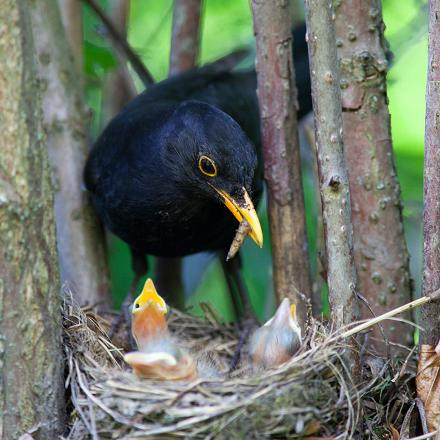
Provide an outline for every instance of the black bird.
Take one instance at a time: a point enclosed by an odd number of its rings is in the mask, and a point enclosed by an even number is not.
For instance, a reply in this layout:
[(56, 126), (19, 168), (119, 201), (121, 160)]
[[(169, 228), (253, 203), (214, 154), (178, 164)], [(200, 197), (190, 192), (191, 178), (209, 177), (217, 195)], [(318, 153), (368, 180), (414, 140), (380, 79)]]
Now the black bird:
[[(239, 221), (245, 218), (251, 226), (251, 237), (261, 247), (263, 240), (260, 223), (254, 208), (262, 192), (262, 168), (259, 112), (256, 91), (256, 71), (234, 72), (215, 63), (187, 72), (158, 83), (142, 93), (124, 108), (108, 125), (96, 143), (88, 159), (85, 170), (85, 182), (99, 216), (108, 228), (127, 243), (132, 251), (134, 271), (139, 275), (146, 273), (145, 258), (146, 254), (162, 257), (178, 257), (203, 251), (226, 252), (230, 245)], [(310, 85), (305, 29), (301, 27), (294, 34), (294, 52), (300, 117), (311, 110)]]

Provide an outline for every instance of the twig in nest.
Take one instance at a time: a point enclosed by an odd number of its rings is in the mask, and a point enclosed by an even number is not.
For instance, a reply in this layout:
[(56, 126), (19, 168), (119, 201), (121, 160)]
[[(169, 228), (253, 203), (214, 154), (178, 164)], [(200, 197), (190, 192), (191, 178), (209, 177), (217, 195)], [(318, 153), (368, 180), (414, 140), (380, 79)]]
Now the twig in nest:
[(245, 238), (252, 229), (246, 219), (243, 219), (240, 223), (233, 240), (227, 255), (226, 260), (227, 262), (231, 259), (236, 255), (243, 243)]
[(403, 376), (409, 361), (413, 354), (416, 348), (414, 346), (408, 354), (399, 372), (397, 373), (396, 374), (391, 381), (391, 382), (395, 383)]
[(362, 323), (338, 335), (338, 337), (342, 338), (346, 338), (369, 328), (387, 319), (391, 318), (396, 315), (428, 303), (432, 301), (436, 301), (440, 299), (440, 288), (429, 295), (421, 297), (402, 306), (398, 307), (379, 316)]
[(153, 77), (140, 58), (134, 51), (125, 39), (121, 36), (116, 27), (101, 8), (95, 0), (82, 0), (92, 8), (95, 13), (101, 20), (107, 29), (110, 37), (115, 48), (123, 54), (127, 59), (143, 83), (147, 87), (155, 82)]
[(438, 432), (437, 430), (420, 436), (414, 437), (413, 437), (407, 440), (422, 440), (429, 439), (434, 437), (438, 434), (439, 430)]
[(421, 399), (420, 398), (416, 398), (415, 400), (417, 408), (418, 409), (421, 422), (424, 435), (425, 434), (427, 434), (429, 432), (427, 424), (426, 414), (424, 405)]
[[(391, 355), (390, 350), (390, 346), (389, 341), (387, 337), (381, 324), (379, 323), (378, 322), (378, 326), (386, 346), (386, 356), (389, 360)], [(374, 312), (368, 301), (360, 292), (356, 292), (356, 296), (364, 303), (369, 310), (373, 317), (376, 318), (377, 316)]]

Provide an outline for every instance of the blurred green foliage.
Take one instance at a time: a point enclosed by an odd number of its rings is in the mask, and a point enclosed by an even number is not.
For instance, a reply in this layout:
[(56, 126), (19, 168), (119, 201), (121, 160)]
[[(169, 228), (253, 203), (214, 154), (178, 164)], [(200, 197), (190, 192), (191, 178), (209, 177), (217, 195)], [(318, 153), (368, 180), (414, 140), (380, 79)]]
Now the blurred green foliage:
[[(427, 59), (427, 1), (415, 0), (383, 0), (384, 19), (387, 27), (386, 36), (394, 53), (393, 65), (388, 77), (392, 130), (396, 159), (405, 207), (405, 224), (416, 286), (420, 286), (421, 250), (421, 209), (423, 189), (423, 157), (424, 105)], [(172, 13), (172, 0), (131, 0), (128, 34), (128, 40), (157, 80), (165, 78), (168, 70)], [(204, 0), (200, 63), (215, 59), (240, 47), (254, 47), (251, 17), (248, 0)], [(84, 5), (84, 48), (87, 101), (93, 112), (92, 137), (96, 137), (102, 129), (101, 110), (104, 99), (102, 88), (106, 75), (116, 67), (117, 63), (106, 37), (104, 28), (88, 7)], [(270, 252), (269, 231), (264, 201), (259, 208), (266, 243), (263, 250), (258, 249), (248, 239), (244, 247), (244, 274), (255, 310), (260, 318), (268, 315), (273, 307), (272, 275)], [(232, 308), (220, 265), (214, 258), (207, 262), (203, 275), (193, 270), (194, 257), (185, 264), (186, 282), (189, 292), (187, 303), (197, 314), (199, 301), (208, 301), (227, 318), (232, 317)], [(119, 305), (128, 288), (132, 277), (128, 248), (119, 240), (111, 236), (109, 241), (110, 259), (115, 305)], [(310, 177), (306, 173), (304, 178), (310, 257), (313, 274), (316, 277), (316, 221), (315, 196)], [(102, 1), (101, 6), (108, 7), (112, 0)], [(144, 88), (134, 74), (139, 91)]]

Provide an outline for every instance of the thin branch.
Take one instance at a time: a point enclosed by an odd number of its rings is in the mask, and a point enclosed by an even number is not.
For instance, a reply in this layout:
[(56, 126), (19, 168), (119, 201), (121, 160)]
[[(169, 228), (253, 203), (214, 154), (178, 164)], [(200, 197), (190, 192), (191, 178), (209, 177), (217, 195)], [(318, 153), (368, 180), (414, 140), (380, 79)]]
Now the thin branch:
[(196, 65), (199, 49), (200, 22), (201, 8), (202, 0), (174, 0), (173, 25), (170, 58), (170, 68), (169, 75), (172, 76), (192, 68)]
[[(426, 90), (425, 137), (424, 172), (424, 201), (423, 224), (424, 247), (423, 276), (423, 295), (440, 288), (440, 248), (439, 244), (440, 230), (440, 153), (440, 126), (439, 122), (440, 104), (440, 0), (429, 0), (428, 62), (428, 74)], [(417, 394), (425, 405), (427, 423), (429, 429), (434, 430), (439, 429), (440, 386), (438, 368), (427, 368), (438, 355), (435, 350), (440, 338), (440, 325), (439, 321), (440, 309), (440, 303), (432, 303), (423, 308), (420, 315), (420, 322), (426, 330), (420, 336), (418, 370), (416, 381)]]
[(101, 20), (107, 29), (110, 37), (114, 46), (117, 51), (122, 51), (125, 55), (133, 68), (146, 87), (147, 87), (155, 82), (153, 77), (140, 58), (135, 52), (124, 38), (119, 33), (115, 26), (95, 0), (82, 0), (92, 8), (92, 9)]
[[(440, 248), (439, 244), (440, 230), (440, 176), (439, 172), (440, 166), (440, 126), (439, 122), (440, 104), (440, 90), (439, 86), (440, 78), (440, 0), (430, 0), (429, 46), (428, 51), (428, 75), (426, 91), (425, 143), (424, 178), (424, 267), (423, 292), (428, 292), (440, 287)], [(421, 338), (421, 343), (435, 346), (440, 338), (440, 327), (438, 317), (440, 313), (440, 304), (435, 304), (422, 310), (421, 318), (427, 330), (426, 334)]]
[(278, 303), (286, 296), (301, 307), (297, 316), (305, 318), (306, 314), (306, 304), (294, 290), (301, 291), (311, 298), (311, 290), (305, 221), (305, 210), (301, 175), (297, 113), (297, 90), (295, 84), (295, 73), (292, 52), (292, 44), (291, 15), (289, 2), (264, 2), (253, 0), (252, 5), (254, 31), (256, 38), (256, 60), (258, 87), (258, 97), (260, 110), (264, 165), (264, 175), (268, 190), (268, 206), (271, 234), (273, 273), (275, 291)]
[(432, 302), (437, 302), (440, 297), (440, 289), (437, 290), (430, 295), (422, 297), (415, 300), (402, 306), (396, 308), (381, 315), (358, 325), (351, 329), (344, 332), (339, 336), (342, 338), (346, 338), (369, 328), (377, 324), (398, 314), (408, 311), (425, 304)]
[[(169, 76), (181, 73), (187, 70), (195, 67), (199, 46), (199, 30), (200, 20), (201, 0), (174, 0), (174, 4), (172, 36), (170, 59), (170, 67)], [(184, 288), (182, 274), (182, 258), (156, 258), (155, 274), (159, 290), (168, 292), (168, 299), (173, 306), (181, 308), (184, 304)]]
[(326, 0), (306, 0), (306, 16), (312, 91), (319, 173), (328, 268), (329, 299), (331, 307), (332, 318), (338, 328), (355, 320), (358, 312), (356, 293), (357, 279), (355, 265), (354, 266), (350, 194), (347, 169), (345, 163), (342, 134), (341, 98), (333, 18), (332, 4)]

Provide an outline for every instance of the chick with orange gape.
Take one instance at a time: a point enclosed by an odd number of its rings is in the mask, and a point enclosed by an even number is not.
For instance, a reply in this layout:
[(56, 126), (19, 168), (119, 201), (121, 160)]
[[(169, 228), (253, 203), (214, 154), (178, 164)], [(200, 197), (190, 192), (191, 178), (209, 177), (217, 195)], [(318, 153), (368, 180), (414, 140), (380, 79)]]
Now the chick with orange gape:
[(253, 333), (250, 340), (249, 351), (253, 366), (258, 369), (265, 368), (272, 368), (277, 367), (290, 360), (294, 354), (298, 351), (302, 344), (301, 333), (301, 329), (298, 323), (295, 304), (290, 305), (289, 299), (285, 298), (279, 306), (273, 317)]
[(160, 380), (189, 380), (197, 377), (197, 369), (193, 358), (174, 341), (169, 331), (166, 319), (167, 309), (166, 303), (156, 290), (152, 280), (148, 278), (142, 291), (133, 304), (131, 330), (139, 351), (127, 353), (123, 359), (131, 366), (138, 377)]

